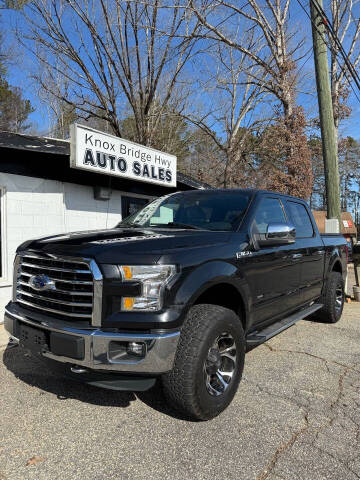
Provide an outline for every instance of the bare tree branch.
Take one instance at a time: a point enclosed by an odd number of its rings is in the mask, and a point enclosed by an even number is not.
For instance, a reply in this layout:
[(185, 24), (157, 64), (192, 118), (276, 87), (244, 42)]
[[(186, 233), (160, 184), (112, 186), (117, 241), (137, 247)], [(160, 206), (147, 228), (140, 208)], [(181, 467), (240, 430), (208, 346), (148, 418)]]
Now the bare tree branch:
[[(360, 19), (354, 19), (355, 13), (359, 6), (359, 1), (349, 0), (330, 0), (330, 4), (332, 21), (334, 31), (340, 42), (347, 53), (347, 58), (356, 69), (360, 61)], [(347, 71), (347, 67), (345, 61), (340, 54), (340, 49), (334, 40), (330, 35), (329, 40), (331, 47), (330, 74), (335, 128), (338, 139), (338, 133), (340, 121), (350, 115), (351, 110), (347, 105), (351, 78)]]
[[(163, 115), (167, 114), (175, 91), (185, 75), (185, 67), (196, 54), (197, 39), (196, 35), (200, 28), (200, 22), (181, 5), (180, 0), (169, 2), (157, 0), (140, 1), (114, 0), (34, 0), (24, 9), (28, 29), (19, 35), (19, 39), (36, 57), (43, 68), (33, 76), (50, 94), (55, 84), (46, 80), (49, 76), (54, 79), (62, 74), (69, 86), (65, 94), (55, 89), (53, 93), (58, 100), (74, 107), (81, 115), (98, 117), (110, 123), (114, 133), (121, 136), (121, 125), (125, 111), (134, 118), (138, 142), (149, 145), (153, 141), (154, 133)], [(184, 99), (175, 98), (180, 110), (188, 95), (184, 91)], [(167, 9), (170, 4), (177, 8)], [(165, 36), (160, 30), (167, 31)], [(48, 73), (43, 77), (45, 69)]]

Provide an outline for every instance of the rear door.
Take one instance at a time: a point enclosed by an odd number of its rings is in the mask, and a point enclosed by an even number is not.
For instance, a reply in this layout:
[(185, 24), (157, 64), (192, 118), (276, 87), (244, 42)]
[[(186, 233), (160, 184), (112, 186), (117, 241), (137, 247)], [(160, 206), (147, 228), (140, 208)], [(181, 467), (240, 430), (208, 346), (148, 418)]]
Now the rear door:
[(323, 283), (323, 275), (325, 248), (306, 206), (301, 202), (294, 200), (287, 200), (286, 205), (287, 211), (291, 221), (294, 225), (296, 229), (296, 242), (300, 248), (299, 253), (301, 256), (299, 262), (301, 266), (300, 277), (300, 295), (301, 303), (309, 302), (320, 296)]
[[(298, 247), (294, 244), (279, 246), (265, 247), (253, 252), (247, 258), (240, 261), (244, 264), (239, 268), (243, 271), (250, 289), (253, 302), (254, 322), (258, 324), (279, 316), (284, 316), (287, 312), (296, 308), (299, 302), (300, 266), (299, 268)], [(278, 196), (265, 195), (260, 198), (251, 222), (251, 228), (255, 228), (258, 233), (266, 233), (268, 223), (288, 223), (288, 219), (282, 203)]]

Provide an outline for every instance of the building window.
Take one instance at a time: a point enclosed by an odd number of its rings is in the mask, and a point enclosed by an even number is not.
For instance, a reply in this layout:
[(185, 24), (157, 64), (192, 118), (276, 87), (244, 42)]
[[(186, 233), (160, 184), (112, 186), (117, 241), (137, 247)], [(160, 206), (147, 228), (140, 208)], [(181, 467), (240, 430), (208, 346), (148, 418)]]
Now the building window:
[(130, 215), (134, 214), (135, 213), (142, 208), (148, 203), (149, 203), (149, 199), (141, 198), (134, 197), (122, 196), (122, 219), (124, 219)]

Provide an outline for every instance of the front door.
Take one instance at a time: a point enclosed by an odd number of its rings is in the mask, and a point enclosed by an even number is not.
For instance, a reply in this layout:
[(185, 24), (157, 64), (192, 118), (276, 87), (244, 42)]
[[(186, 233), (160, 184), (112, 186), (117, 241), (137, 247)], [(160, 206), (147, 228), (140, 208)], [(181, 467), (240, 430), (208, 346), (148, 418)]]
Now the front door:
[[(299, 247), (295, 244), (272, 247), (265, 247), (253, 252), (247, 257), (239, 261), (244, 263), (239, 267), (243, 271), (250, 289), (253, 301), (254, 323), (258, 324), (274, 318), (284, 316), (299, 304), (299, 288), (300, 280)], [(255, 228), (258, 233), (266, 233), (268, 223), (288, 223), (288, 219), (281, 201), (276, 197), (269, 195), (261, 198), (254, 215), (251, 228)]]

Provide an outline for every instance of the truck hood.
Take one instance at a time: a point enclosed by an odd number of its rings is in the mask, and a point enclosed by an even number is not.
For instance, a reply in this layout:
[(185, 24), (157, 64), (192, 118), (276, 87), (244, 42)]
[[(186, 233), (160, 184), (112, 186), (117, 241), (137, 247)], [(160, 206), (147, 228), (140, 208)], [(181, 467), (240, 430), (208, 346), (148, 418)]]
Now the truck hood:
[(45, 237), (25, 242), (17, 250), (34, 250), (40, 253), (49, 253), (60, 255), (86, 257), (93, 258), (100, 263), (110, 263), (125, 262), (138, 264), (142, 262), (151, 263), (156, 263), (163, 254), (173, 253), (178, 249), (195, 248), (227, 243), (231, 232), (219, 232), (199, 230), (187, 230), (151, 228), (116, 228), (114, 229), (83, 231)]

